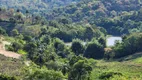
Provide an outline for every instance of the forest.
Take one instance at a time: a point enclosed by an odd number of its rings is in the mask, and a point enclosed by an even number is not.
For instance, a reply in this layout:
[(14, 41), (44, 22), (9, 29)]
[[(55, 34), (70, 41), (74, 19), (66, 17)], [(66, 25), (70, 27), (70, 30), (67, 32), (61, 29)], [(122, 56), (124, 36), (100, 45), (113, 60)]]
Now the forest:
[[(0, 0), (0, 80), (142, 80), (142, 23), (142, 0)], [(107, 46), (107, 39), (111, 36), (119, 36), (122, 38), (121, 42), (116, 40), (114, 46)]]

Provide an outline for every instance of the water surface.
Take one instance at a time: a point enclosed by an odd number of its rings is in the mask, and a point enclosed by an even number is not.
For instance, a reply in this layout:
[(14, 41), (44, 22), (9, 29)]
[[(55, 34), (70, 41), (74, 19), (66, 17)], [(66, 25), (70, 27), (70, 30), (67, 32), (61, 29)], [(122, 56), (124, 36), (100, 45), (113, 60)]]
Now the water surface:
[(111, 36), (113, 37), (108, 37), (106, 41), (107, 41), (106, 45), (109, 46), (114, 46), (116, 41), (120, 41), (121, 43), (122, 39), (121, 37), (115, 37)]

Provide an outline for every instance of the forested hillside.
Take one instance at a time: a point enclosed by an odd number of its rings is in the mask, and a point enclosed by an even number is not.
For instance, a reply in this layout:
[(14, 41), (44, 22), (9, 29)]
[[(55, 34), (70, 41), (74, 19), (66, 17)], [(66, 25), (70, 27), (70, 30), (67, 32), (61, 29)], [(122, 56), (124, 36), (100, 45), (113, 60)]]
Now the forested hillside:
[[(127, 34), (133, 32), (138, 32), (141, 30), (139, 29), (141, 26), (141, 13), (142, 15), (141, 6), (142, 8), (141, 0), (85, 0), (87, 1), (83, 1), (77, 4), (74, 4), (67, 7), (55, 9), (49, 14), (48, 15), (46, 18), (50, 20), (55, 19), (65, 18), (73, 22), (80, 22), (85, 24), (88, 23), (92, 25), (95, 25), (103, 27), (107, 30), (109, 34), (118, 35)], [(114, 31), (115, 29), (115, 33)]]
[[(0, 80), (142, 80), (142, 16), (142, 0), (0, 0)], [(112, 36), (118, 36), (123, 40), (119, 41), (116, 40), (112, 46), (107, 46), (107, 39)]]
[(53, 9), (53, 8), (57, 8), (65, 6), (70, 4), (74, 4), (80, 1), (81, 0), (0, 0), (0, 6), (6, 8), (10, 8), (19, 9), (23, 11), (26, 10), (28, 10), (32, 13), (36, 14), (41, 13), (45, 13)]

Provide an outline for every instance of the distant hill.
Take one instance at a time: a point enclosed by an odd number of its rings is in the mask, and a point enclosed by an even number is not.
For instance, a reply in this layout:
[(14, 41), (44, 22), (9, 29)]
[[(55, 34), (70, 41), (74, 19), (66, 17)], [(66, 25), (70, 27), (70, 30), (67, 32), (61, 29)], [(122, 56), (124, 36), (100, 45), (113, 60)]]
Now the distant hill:
[[(9, 0), (1, 0), (0, 2), (0, 6), (2, 7), (9, 8), (19, 9), (21, 12), (25, 14), (26, 10), (28, 10), (31, 15), (33, 14), (37, 16), (41, 16), (45, 19), (46, 17), (46, 20), (53, 20), (61, 22), (79, 23), (83, 25), (86, 24), (102, 27), (106, 29), (109, 35), (110, 34), (116, 36), (120, 36), (124, 34), (128, 34), (134, 32), (141, 32), (142, 30), (142, 26), (141, 28), (142, 22), (142, 0)], [(6, 15), (0, 15), (0, 18), (7, 20), (9, 19), (9, 13)]]
[[(88, 24), (95, 25), (103, 27), (107, 30), (109, 34), (117, 35), (121, 35), (124, 34), (129, 33), (134, 30), (128, 30), (128, 28), (134, 28), (137, 26), (140, 26), (136, 23), (136, 24), (130, 24), (130, 23), (134, 23), (139, 21), (141, 21), (142, 17), (140, 17), (140, 16), (142, 12), (141, 8), (142, 6), (142, 0), (85, 0), (87, 1), (82, 1), (76, 4), (70, 5), (66, 7), (62, 8), (55, 9), (49, 14), (47, 14), (47, 19), (50, 20), (55, 20), (63, 18), (65, 18), (72, 21), (73, 22), (77, 23), (78, 22), (84, 24)], [(131, 27), (129, 26), (131, 25)]]
[(53, 8), (57, 8), (68, 5), (73, 3), (73, 4), (81, 0), (0, 0), (0, 7), (11, 8), (13, 8), (23, 10), (30, 10), (31, 12), (31, 13), (40, 11), (41, 12), (46, 12), (53, 9)]

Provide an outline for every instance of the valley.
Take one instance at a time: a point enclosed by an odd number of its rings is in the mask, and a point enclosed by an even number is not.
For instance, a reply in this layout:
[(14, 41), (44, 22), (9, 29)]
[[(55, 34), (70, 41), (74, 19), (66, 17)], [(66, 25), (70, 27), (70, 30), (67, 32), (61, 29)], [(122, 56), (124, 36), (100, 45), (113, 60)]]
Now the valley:
[(142, 0), (0, 0), (0, 80), (142, 80), (142, 20)]

